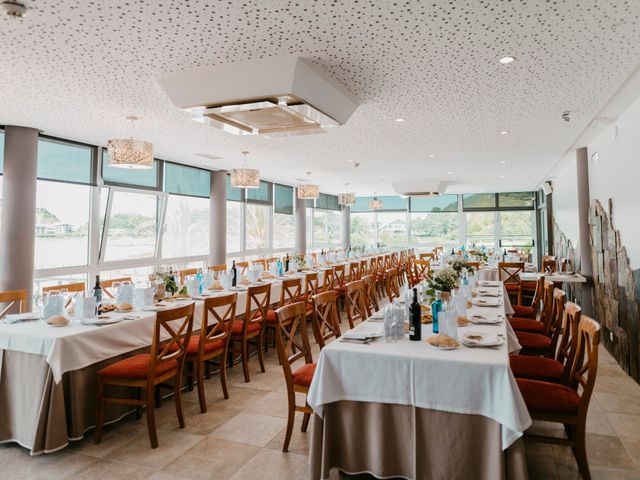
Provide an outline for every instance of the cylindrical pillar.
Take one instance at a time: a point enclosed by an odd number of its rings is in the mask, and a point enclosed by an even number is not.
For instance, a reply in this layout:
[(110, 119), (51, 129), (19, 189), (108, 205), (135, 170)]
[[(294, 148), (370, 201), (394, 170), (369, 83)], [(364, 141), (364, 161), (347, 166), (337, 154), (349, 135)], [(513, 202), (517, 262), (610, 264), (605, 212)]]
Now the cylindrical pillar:
[(294, 214), (295, 236), (295, 251), (300, 254), (306, 254), (307, 249), (306, 240), (306, 200), (297, 198), (297, 188), (296, 190)]
[(36, 205), (38, 130), (33, 128), (14, 126), (5, 126), (5, 133), (2, 208), (2, 228), (0, 238), (0, 291), (27, 289), (27, 308), (31, 310), (34, 276), (35, 225)]
[(350, 206), (343, 206), (341, 213), (341, 228), (340, 232), (341, 244), (342, 248), (346, 250), (349, 248), (351, 242), (350, 237)]
[(227, 196), (226, 171), (213, 171), (211, 174), (210, 216), (210, 247), (209, 262), (211, 265), (226, 264), (226, 198)]
[(588, 154), (586, 146), (576, 150), (577, 180), (578, 209), (579, 227), (580, 268), (582, 274), (586, 276), (592, 276), (593, 272), (593, 268), (590, 243), (590, 237), (589, 216), (590, 200), (588, 170)]

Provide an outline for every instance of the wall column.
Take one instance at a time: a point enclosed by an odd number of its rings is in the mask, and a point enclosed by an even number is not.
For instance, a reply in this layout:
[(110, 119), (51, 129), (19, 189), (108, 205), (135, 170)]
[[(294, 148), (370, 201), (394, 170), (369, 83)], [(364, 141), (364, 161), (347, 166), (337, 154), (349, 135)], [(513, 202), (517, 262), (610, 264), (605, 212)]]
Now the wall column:
[(26, 309), (31, 311), (34, 276), (35, 224), (36, 206), (37, 170), (38, 129), (16, 126), (5, 126), (5, 134), (2, 206), (2, 226), (0, 238), (0, 290), (4, 291), (11, 290), (26, 289), (28, 293)]
[(351, 225), (350, 224), (350, 206), (343, 206), (341, 212), (341, 229), (340, 231), (341, 245), (344, 250), (348, 249), (351, 243), (350, 232)]
[(297, 198), (297, 190), (296, 188), (295, 197), (294, 217), (295, 233), (295, 252), (301, 254), (305, 255), (307, 251), (306, 238), (306, 200)]
[(209, 261), (210, 265), (226, 264), (226, 199), (227, 195), (226, 176), (226, 171), (212, 171), (211, 176), (210, 217), (210, 248)]
[(591, 286), (593, 282), (593, 265), (589, 223), (590, 221), (590, 200), (588, 170), (588, 152), (586, 146), (576, 150), (576, 168), (578, 203), (579, 237), (580, 273), (587, 278), (587, 282), (581, 290), (581, 305), (585, 314), (593, 316), (593, 312), (592, 291)]

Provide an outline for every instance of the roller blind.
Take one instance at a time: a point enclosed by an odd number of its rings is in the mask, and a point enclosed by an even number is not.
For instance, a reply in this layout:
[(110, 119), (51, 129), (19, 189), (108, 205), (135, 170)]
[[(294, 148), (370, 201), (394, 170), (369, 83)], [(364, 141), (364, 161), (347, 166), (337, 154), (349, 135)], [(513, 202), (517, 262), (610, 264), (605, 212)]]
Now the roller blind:
[(457, 195), (439, 195), (441, 196), (423, 197), (411, 197), (410, 202), (410, 212), (456, 212), (458, 209), (458, 199)]
[(249, 203), (272, 204), (272, 183), (265, 181), (260, 181), (260, 187), (256, 189), (246, 189), (246, 201)]
[(227, 174), (226, 178), (227, 194), (227, 201), (236, 201), (240, 202), (244, 201), (244, 193), (243, 189), (231, 186), (230, 179), (230, 174)]
[(164, 166), (165, 170), (164, 175), (164, 191), (169, 193), (192, 196), (209, 198), (211, 185), (211, 172), (208, 170), (168, 162), (164, 162)]
[(319, 209), (332, 210), (340, 210), (340, 206), (338, 202), (338, 196), (320, 193), (318, 198), (316, 202), (315, 208)]
[(90, 185), (95, 185), (95, 178), (93, 164), (93, 157), (94, 147), (72, 143), (52, 139), (38, 138), (38, 144), (37, 167), (37, 175), (39, 179)]
[(275, 184), (274, 193), (274, 212), (277, 213), (288, 214), (292, 215), (293, 213), (294, 200), (293, 199), (293, 187), (283, 185)]

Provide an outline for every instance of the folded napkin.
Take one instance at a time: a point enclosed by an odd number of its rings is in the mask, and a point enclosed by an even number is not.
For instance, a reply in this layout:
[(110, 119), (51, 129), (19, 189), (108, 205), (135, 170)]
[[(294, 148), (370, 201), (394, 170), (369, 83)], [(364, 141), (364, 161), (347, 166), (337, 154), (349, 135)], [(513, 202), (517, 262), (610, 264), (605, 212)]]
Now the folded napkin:
[(47, 318), (47, 322), (49, 325), (58, 326), (68, 325), (72, 322), (64, 316), (62, 315), (51, 316), (48, 320)]
[(481, 280), (477, 282), (479, 286), (490, 287), (497, 287), (501, 286), (501, 282), (497, 281), (495, 281)]
[(243, 275), (240, 280), (239, 283), (241, 285), (249, 285), (251, 283), (246, 276)]
[(476, 306), (485, 307), (497, 307), (502, 305), (502, 303), (500, 299), (496, 298), (473, 298), (472, 300), (472, 304)]
[(426, 343), (436, 348), (443, 349), (454, 349), (459, 347), (459, 343), (453, 338), (443, 334), (437, 334), (439, 335), (432, 336), (426, 339)]
[(478, 346), (491, 347), (500, 345), (504, 341), (503, 337), (493, 333), (466, 332), (463, 336), (462, 339), (463, 344), (470, 346)]
[(4, 322), (9, 324), (18, 322), (27, 321), (37, 320), (41, 317), (39, 312), (25, 312), (27, 313), (11, 314), (7, 314), (4, 318)]
[(211, 290), (223, 290), (223, 288), (219, 280), (214, 280), (208, 289)]
[(270, 273), (265, 271), (266, 272), (262, 272), (261, 275), (263, 279), (274, 279), (275, 277), (274, 275)]
[(499, 297), (500, 295), (500, 291), (498, 290), (492, 290), (494, 291), (488, 290), (480, 289), (478, 290), (478, 294), (479, 296), (488, 297)]

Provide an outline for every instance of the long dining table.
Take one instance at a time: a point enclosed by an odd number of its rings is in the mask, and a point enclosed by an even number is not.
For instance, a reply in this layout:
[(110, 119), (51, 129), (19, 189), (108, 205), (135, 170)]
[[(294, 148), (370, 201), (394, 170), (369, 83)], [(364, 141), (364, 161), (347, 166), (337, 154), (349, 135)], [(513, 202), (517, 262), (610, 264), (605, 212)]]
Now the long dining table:
[[(400, 342), (386, 342), (382, 337), (363, 345), (337, 339), (322, 349), (307, 400), (313, 410), (310, 455), (311, 479), (327, 479), (334, 468), (349, 474), (367, 473), (380, 478), (436, 479), (527, 479), (527, 474), (522, 435), (532, 422), (509, 366), (509, 353), (519, 350), (519, 346), (505, 315), (503, 300), (498, 307), (481, 307), (474, 305), (468, 312), (469, 316), (477, 314), (501, 321), (495, 325), (472, 325), (459, 328), (459, 337), (468, 331), (502, 335), (506, 340), (497, 348), (469, 348), (463, 345), (453, 350), (436, 350), (424, 341), (434, 334), (430, 324), (422, 326), (422, 341), (410, 341), (407, 334)], [(355, 327), (354, 332), (379, 334), (384, 327), (380, 320), (371, 318)], [(503, 297), (503, 285), (494, 289)]]
[[(95, 424), (96, 390), (97, 372), (111, 363), (148, 350), (152, 337), (156, 314), (155, 310), (142, 307), (126, 313), (108, 313), (116, 323), (97, 326), (74, 320), (69, 326), (54, 327), (41, 320), (12, 323), (0, 322), (0, 443), (15, 442), (30, 450), (32, 455), (57, 451), (67, 446), (69, 441), (80, 440)], [(319, 285), (323, 285), (324, 273), (333, 266), (319, 266), (315, 270), (310, 269), (280, 278), (263, 280), (271, 284), (271, 305), (279, 303), (283, 278), (301, 277), (302, 292), (306, 290), (305, 274), (318, 271)], [(208, 291), (209, 296), (223, 295), (234, 292), (238, 293), (236, 315), (244, 315), (246, 307), (247, 285), (240, 285), (232, 290)], [(105, 423), (114, 423), (132, 411), (130, 406), (109, 403), (105, 412)], [(204, 300), (195, 300), (194, 332), (198, 331), (202, 322)], [(174, 300), (165, 308), (175, 308), (193, 300)], [(335, 265), (345, 265), (348, 274), (349, 262), (340, 262)]]

